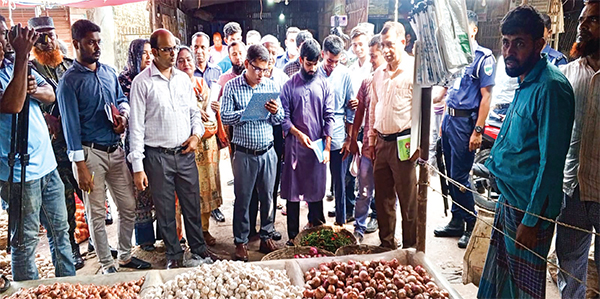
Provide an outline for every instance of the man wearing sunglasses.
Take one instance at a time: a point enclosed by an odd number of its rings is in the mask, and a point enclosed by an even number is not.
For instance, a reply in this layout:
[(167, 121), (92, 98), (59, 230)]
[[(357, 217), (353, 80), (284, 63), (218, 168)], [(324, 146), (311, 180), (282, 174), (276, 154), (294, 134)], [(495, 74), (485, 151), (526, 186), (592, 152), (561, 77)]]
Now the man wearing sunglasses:
[(105, 225), (106, 210), (105, 205), (106, 193), (105, 189), (106, 183), (119, 210), (118, 239), (118, 267), (141, 269), (151, 268), (151, 264), (131, 256), (132, 240), (136, 206), (131, 175), (125, 160), (125, 152), (122, 146), (121, 135), (125, 130), (130, 109), (128, 102), (122, 91), (114, 69), (98, 62), (101, 52), (100, 27), (89, 20), (79, 20), (73, 24), (71, 29), (73, 42), (78, 56), (72, 67), (67, 71), (59, 82), (57, 94), (63, 129), (67, 145), (69, 158), (73, 163), (74, 173), (82, 193), (92, 239), (104, 274), (117, 272), (109, 246)]
[[(81, 198), (82, 194), (74, 177), (72, 166), (67, 154), (67, 145), (61, 127), (58, 104), (55, 102), (49, 105), (42, 105), (46, 122), (48, 127), (52, 142), (52, 146), (57, 163), (57, 169), (62, 181), (65, 186), (65, 196), (69, 226), (69, 237), (73, 253), (73, 257), (76, 269), (81, 269), (84, 265), (84, 261), (80, 253), (79, 246), (76, 241), (74, 235), (76, 226), (75, 215), (76, 210), (75, 199), (75, 192)], [(40, 74), (52, 87), (55, 93), (59, 81), (67, 70), (73, 65), (73, 60), (64, 56), (59, 48), (58, 39), (52, 18), (44, 16), (32, 18), (28, 21), (29, 25), (35, 29), (40, 35), (33, 48), (32, 52), (34, 59), (32, 62), (35, 68)]]
[(263, 45), (252, 45), (248, 50), (245, 62), (246, 70), (239, 76), (231, 80), (225, 85), (222, 98), (222, 118), (223, 124), (233, 126), (233, 134), (232, 143), (235, 149), (233, 157), (234, 190), (235, 196), (233, 224), (234, 241), (236, 245), (235, 256), (236, 260), (248, 261), (247, 243), (250, 231), (249, 208), (252, 195), (256, 189), (260, 205), (261, 225), (260, 236), (261, 240), (260, 247), (261, 252), (268, 253), (278, 249), (272, 239), (274, 231), (273, 212), (273, 193), (277, 163), (277, 156), (273, 147), (273, 125), (282, 121), (284, 116), (279, 99), (272, 99), (264, 105), (269, 114), (265, 120), (242, 121), (242, 116), (254, 93), (273, 93), (279, 90), (275, 83), (264, 76), (268, 71), (269, 52)]

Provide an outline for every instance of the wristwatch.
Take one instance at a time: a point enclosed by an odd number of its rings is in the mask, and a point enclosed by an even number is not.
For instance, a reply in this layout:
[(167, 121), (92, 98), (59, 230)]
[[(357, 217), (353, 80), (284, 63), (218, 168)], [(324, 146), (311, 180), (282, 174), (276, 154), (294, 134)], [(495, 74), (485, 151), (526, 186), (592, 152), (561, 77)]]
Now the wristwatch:
[(483, 127), (479, 126), (475, 126), (474, 130), (476, 131), (474, 132), (481, 134), (483, 131)]

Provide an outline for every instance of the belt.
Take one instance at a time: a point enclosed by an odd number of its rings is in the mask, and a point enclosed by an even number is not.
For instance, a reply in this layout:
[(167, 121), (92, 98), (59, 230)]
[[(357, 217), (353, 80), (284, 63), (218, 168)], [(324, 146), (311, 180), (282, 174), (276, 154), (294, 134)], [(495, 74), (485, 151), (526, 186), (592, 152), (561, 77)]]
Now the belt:
[(239, 145), (236, 145), (234, 144), (235, 151), (239, 151), (244, 153), (256, 156), (263, 155), (273, 147), (273, 143), (270, 143), (267, 147), (267, 148), (260, 150), (254, 150), (243, 147)]
[(410, 128), (403, 131), (397, 133), (389, 134), (382, 134), (378, 132), (377, 133), (379, 137), (385, 141), (391, 142), (392, 141), (396, 141), (397, 139), (397, 137), (408, 135), (411, 133), (411, 129)]
[(449, 115), (455, 117), (470, 117), (473, 112), (475, 112), (475, 110), (471, 109), (472, 110), (455, 109), (450, 107), (449, 106), (447, 110)]
[(121, 142), (120, 141), (115, 144), (108, 146), (95, 143), (87, 142), (82, 142), (82, 145), (90, 147), (90, 148), (98, 150), (109, 153), (113, 153), (115, 151), (121, 146)]
[(175, 155), (181, 153), (184, 149), (183, 147), (167, 148), (160, 147), (156, 147), (146, 146), (146, 149), (149, 150), (157, 151), (157, 152), (171, 155)]

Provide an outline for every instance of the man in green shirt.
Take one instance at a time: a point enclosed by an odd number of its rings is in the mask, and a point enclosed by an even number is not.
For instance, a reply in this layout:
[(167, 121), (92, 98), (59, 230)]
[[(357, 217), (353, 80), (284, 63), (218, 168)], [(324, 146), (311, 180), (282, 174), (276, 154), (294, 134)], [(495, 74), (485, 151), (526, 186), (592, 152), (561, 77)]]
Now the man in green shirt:
[(486, 165), (494, 176), (502, 194), (497, 205), (494, 225), (499, 231), (493, 229), (490, 245), (479, 288), (478, 298), (545, 298), (546, 260), (554, 230), (554, 224), (536, 217), (537, 214), (554, 220), (558, 216), (562, 202), (561, 191), (565, 159), (569, 146), (574, 117), (574, 95), (571, 85), (562, 73), (548, 61), (545, 55), (539, 55), (545, 44), (543, 36), (544, 24), (540, 14), (530, 5), (522, 5), (508, 12), (501, 23), (502, 41), (502, 52), (505, 62), (507, 75), (518, 78), (519, 86)]

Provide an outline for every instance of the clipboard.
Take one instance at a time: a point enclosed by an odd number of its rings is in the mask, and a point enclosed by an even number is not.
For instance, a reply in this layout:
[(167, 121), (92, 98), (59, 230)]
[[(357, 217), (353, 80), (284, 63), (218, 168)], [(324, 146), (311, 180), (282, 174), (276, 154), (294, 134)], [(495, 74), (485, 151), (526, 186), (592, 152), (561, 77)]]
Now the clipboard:
[(244, 111), (240, 120), (245, 122), (250, 121), (255, 121), (266, 120), (269, 115), (269, 111), (265, 107), (266, 103), (273, 99), (277, 99), (279, 97), (279, 93), (278, 92), (274, 93), (254, 93), (250, 101), (244, 110)]

